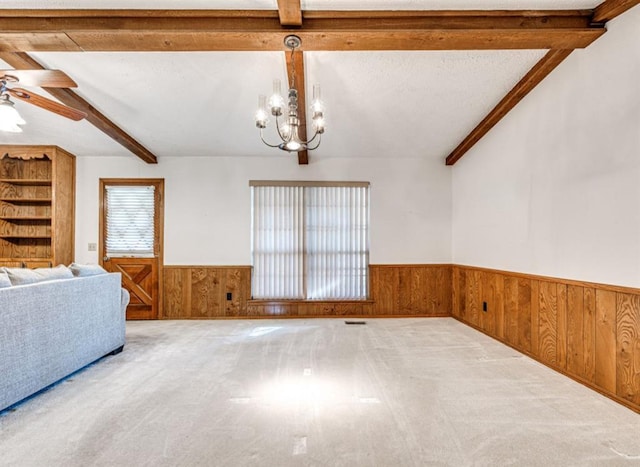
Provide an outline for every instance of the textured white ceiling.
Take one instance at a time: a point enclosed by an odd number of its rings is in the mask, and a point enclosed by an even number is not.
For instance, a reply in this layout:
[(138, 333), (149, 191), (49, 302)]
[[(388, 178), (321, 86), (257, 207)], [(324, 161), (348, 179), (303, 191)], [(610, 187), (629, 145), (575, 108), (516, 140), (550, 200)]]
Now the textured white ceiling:
[[(472, 9), (481, 10), (492, 9), (574, 9), (593, 8), (602, 2), (597, 0), (413, 0), (301, 0), (302, 9), (345, 10), (437, 10)], [(1, 0), (0, 8), (49, 9), (277, 9), (277, 0), (86, 0), (82, 1), (74, 0)]]
[(0, 0), (0, 8), (11, 9), (277, 9), (277, 0), (85, 0), (81, 1), (75, 0)]
[[(321, 157), (446, 157), (530, 68), (544, 55), (545, 51), (340, 52), (305, 52), (307, 89), (316, 83), (322, 84), (328, 127), (321, 147), (313, 153)], [(286, 68), (283, 52), (98, 53), (43, 52), (30, 54), (47, 68), (63, 70), (80, 85), (75, 91), (160, 158), (171, 155), (221, 156), (280, 155), (261, 143), (253, 120), (258, 94), (269, 94), (273, 77), (286, 81)], [(134, 157), (124, 148), (84, 121), (74, 122), (18, 101), (15, 105), (28, 123), (21, 134), (0, 133), (0, 144), (56, 144), (78, 155), (119, 155)], [(553, 9), (594, 8), (600, 1), (581, 0), (315, 0), (302, 0), (302, 9)], [(0, 8), (229, 9), (277, 9), (277, 0), (57, 0), (0, 0)]]
[[(327, 111), (328, 128), (321, 147), (314, 153), (328, 157), (445, 157), (542, 56), (544, 51), (454, 51), (448, 52), (306, 52), (305, 58), (307, 90), (315, 83), (321, 84)], [(269, 95), (274, 77), (286, 81), (284, 54), (278, 52), (114, 53), (31, 53), (46, 68), (63, 70), (78, 83), (77, 92), (159, 157), (171, 155), (224, 156), (273, 155), (275, 151), (262, 145), (253, 121), (258, 94)], [(78, 155), (128, 155), (127, 150), (113, 142), (86, 122), (73, 122), (22, 102), (15, 104), (28, 123), (21, 134), (1, 133), (0, 141), (13, 144), (56, 144)]]
[(593, 8), (602, 2), (595, 0), (465, 0), (395, 0), (391, 2), (387, 0), (301, 0), (302, 9), (313, 10), (489, 10), (498, 9), (513, 10), (546, 9), (588, 9)]
[(308, 54), (307, 65), (312, 77), (323, 84), (323, 96), (328, 106), (328, 130), (321, 149), (324, 156), (432, 157), (445, 158), (535, 63), (544, 55), (543, 51), (454, 51), (448, 52), (323, 52)]

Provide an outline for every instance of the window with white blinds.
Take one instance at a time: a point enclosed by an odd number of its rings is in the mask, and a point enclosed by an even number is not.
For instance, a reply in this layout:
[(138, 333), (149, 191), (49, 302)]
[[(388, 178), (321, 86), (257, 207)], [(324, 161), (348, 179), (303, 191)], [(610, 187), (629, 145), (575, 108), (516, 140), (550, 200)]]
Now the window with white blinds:
[(106, 193), (106, 227), (105, 254), (109, 256), (154, 257), (154, 240), (155, 186), (109, 185), (105, 187)]
[(312, 300), (343, 299), (366, 299), (368, 292), (368, 247), (369, 183), (340, 183), (336, 184), (311, 182), (251, 182), (252, 204), (252, 255), (253, 263), (252, 296), (257, 299), (308, 299)]

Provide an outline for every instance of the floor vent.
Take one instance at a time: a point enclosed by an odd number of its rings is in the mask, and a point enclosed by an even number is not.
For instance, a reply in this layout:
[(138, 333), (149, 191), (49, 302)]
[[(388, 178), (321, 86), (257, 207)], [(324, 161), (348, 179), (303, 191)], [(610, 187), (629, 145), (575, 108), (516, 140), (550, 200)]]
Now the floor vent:
[(344, 322), (346, 323), (344, 324), (349, 325), (366, 325), (366, 321), (352, 321), (348, 320)]

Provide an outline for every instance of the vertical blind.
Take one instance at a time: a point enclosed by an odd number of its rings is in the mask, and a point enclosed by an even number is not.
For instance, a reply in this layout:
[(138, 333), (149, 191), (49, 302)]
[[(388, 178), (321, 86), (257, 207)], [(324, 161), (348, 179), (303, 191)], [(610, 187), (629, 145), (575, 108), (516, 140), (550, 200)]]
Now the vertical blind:
[(119, 256), (150, 257), (154, 256), (154, 242), (155, 186), (110, 185), (105, 187), (106, 193), (106, 231), (105, 252), (107, 256)]
[(359, 183), (353, 185), (341, 184), (334, 186), (296, 186), (292, 184), (268, 186), (263, 184), (252, 186), (252, 250), (253, 266), (252, 297), (266, 299), (366, 299), (368, 291), (368, 233), (369, 201), (368, 184)]
[(303, 270), (304, 272), (303, 235), (304, 217), (303, 188), (294, 186), (260, 187), (252, 187), (253, 223), (253, 267), (252, 290), (254, 298), (304, 298), (304, 291)]

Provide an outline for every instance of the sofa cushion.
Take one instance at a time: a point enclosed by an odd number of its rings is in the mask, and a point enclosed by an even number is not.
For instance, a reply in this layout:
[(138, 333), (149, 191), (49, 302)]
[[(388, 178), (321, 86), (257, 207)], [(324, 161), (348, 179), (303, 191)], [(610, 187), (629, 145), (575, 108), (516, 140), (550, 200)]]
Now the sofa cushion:
[(65, 265), (60, 265), (53, 268), (39, 268), (35, 269), (21, 268), (4, 268), (10, 280), (12, 285), (23, 285), (46, 281), (61, 279), (69, 279), (74, 277), (71, 271)]
[(3, 268), (0, 268), (0, 288), (3, 288), (10, 287), (12, 284), (7, 273), (6, 272)]
[(84, 264), (72, 263), (69, 268), (75, 277), (84, 277), (98, 275), (107, 273), (107, 271), (100, 266), (96, 264)]

